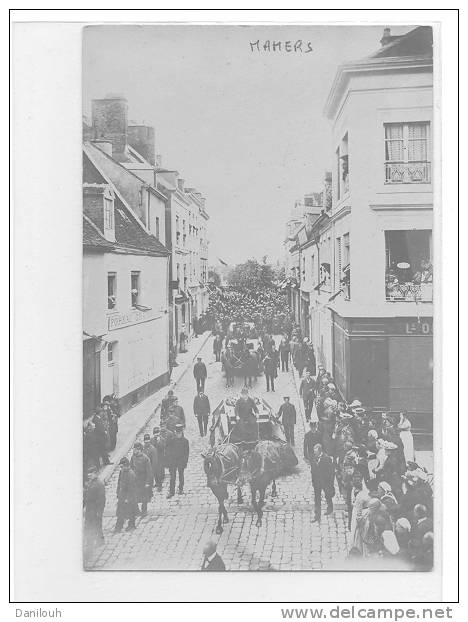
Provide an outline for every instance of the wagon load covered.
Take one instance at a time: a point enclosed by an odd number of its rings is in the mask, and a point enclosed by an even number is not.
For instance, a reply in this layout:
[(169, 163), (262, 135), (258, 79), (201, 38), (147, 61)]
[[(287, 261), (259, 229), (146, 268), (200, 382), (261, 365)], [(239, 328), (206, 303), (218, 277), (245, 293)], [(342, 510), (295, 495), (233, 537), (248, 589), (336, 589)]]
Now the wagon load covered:
[(261, 398), (248, 396), (248, 392), (244, 390), (239, 398), (228, 397), (223, 400), (214, 411), (214, 425), (218, 432), (218, 440), (223, 441), (229, 434), (229, 443), (254, 444), (260, 440), (267, 440), (274, 439), (285, 442), (285, 437), (281, 424), (276, 420), (268, 403)]

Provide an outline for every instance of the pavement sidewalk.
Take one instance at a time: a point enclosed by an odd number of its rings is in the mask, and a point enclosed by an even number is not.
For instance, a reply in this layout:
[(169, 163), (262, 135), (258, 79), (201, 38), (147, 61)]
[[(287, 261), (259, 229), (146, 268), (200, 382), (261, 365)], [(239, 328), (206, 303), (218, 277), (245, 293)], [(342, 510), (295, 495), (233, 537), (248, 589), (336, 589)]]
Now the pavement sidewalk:
[(161, 402), (169, 389), (176, 387), (184, 375), (192, 366), (193, 362), (211, 335), (211, 331), (205, 331), (202, 335), (192, 338), (186, 353), (179, 353), (177, 359), (178, 364), (172, 371), (170, 384), (165, 386), (129, 410), (119, 418), (119, 429), (116, 448), (109, 455), (112, 464), (105, 466), (100, 473), (100, 477), (103, 482), (107, 483), (118, 465), (121, 458), (127, 455), (134, 443), (136, 438), (146, 426), (156, 410), (160, 408)]

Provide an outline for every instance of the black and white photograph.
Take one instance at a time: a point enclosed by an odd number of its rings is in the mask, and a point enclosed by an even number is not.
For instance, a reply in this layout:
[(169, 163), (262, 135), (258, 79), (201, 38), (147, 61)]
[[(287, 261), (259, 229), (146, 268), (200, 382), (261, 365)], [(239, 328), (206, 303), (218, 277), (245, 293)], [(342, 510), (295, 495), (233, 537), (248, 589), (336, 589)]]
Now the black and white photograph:
[(82, 437), (82, 569), (90, 574), (105, 571), (281, 572), (388, 571), (432, 573), (437, 542), (434, 513), (439, 487), (434, 461), (435, 433), (434, 358), (439, 270), (433, 186), (440, 156), (434, 151), (437, 89), (434, 84), (433, 59), (438, 52), (435, 26), (401, 21), (397, 24), (88, 24), (82, 30), (82, 379), (82, 418), (74, 428)]

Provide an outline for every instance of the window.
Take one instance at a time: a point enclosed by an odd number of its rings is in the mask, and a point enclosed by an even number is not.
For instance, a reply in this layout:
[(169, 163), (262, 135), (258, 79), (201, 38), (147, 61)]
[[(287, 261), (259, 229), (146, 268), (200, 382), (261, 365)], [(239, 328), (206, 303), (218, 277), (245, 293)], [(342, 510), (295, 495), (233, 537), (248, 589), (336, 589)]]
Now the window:
[(159, 241), (160, 237), (160, 221), (159, 217), (156, 217), (155, 220), (155, 236)]
[(396, 301), (432, 301), (433, 272), (432, 267), (432, 232), (428, 230), (393, 230), (385, 232), (386, 275), (385, 273), (386, 296), (387, 300)]
[(386, 183), (430, 183), (429, 132), (429, 122), (421, 123), (390, 123), (384, 125), (385, 133), (385, 179)]
[(349, 232), (343, 236), (343, 248), (342, 271), (342, 284), (344, 288), (345, 299), (350, 300), (350, 279), (351, 275), (350, 268), (350, 241)]
[(305, 281), (306, 277), (306, 272), (305, 257), (303, 257), (302, 262), (302, 280)]
[(336, 238), (335, 255), (335, 289), (339, 289), (341, 284), (342, 272), (342, 241), (341, 237)]
[(348, 144), (348, 133), (346, 133), (340, 143), (335, 153), (336, 179), (335, 186), (336, 200), (343, 198), (349, 191), (349, 167)]
[(116, 272), (109, 272), (107, 277), (108, 299), (108, 309), (110, 310), (115, 308), (116, 304)]
[(132, 271), (131, 276), (131, 303), (133, 308), (138, 305), (139, 298), (140, 292), (140, 271)]
[(112, 199), (106, 198), (104, 200), (104, 230), (114, 230), (114, 214), (113, 203)]
[(117, 342), (109, 342), (107, 348), (107, 361), (109, 366), (114, 364), (116, 361)]
[(180, 279), (180, 265), (181, 264), (177, 263), (176, 268), (177, 281), (181, 280)]

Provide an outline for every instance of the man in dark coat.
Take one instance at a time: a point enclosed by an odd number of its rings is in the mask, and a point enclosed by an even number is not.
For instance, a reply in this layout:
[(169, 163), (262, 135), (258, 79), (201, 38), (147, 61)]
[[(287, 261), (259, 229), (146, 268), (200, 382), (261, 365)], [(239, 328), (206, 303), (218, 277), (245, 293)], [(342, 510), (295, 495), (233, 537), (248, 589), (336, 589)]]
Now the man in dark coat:
[(264, 370), (266, 381), (266, 389), (268, 393), (270, 390), (273, 392), (275, 391), (274, 384), (274, 380), (277, 375), (277, 362), (275, 358), (268, 352), (263, 361)]
[(158, 456), (157, 451), (155, 447), (151, 441), (151, 437), (149, 434), (145, 434), (144, 437), (143, 452), (150, 460), (153, 478), (151, 484), (153, 488), (157, 469)]
[(92, 420), (94, 427), (95, 434), (98, 451), (99, 455), (103, 462), (103, 465), (107, 465), (112, 464), (109, 458), (107, 450), (108, 442), (108, 432), (106, 427), (106, 423), (104, 419), (105, 414), (103, 409), (98, 409), (94, 416)]
[(315, 376), (316, 372), (316, 360), (314, 350), (312, 344), (309, 344), (308, 353), (308, 357), (306, 365), (306, 370), (309, 371), (312, 376)]
[(205, 387), (205, 383), (207, 376), (207, 370), (206, 366), (202, 361), (202, 357), (197, 357), (197, 363), (194, 365), (193, 374), (196, 381), (197, 393), (201, 391), (204, 392)]
[(135, 517), (138, 509), (136, 501), (136, 477), (130, 466), (129, 460), (125, 457), (120, 460), (120, 470), (117, 487), (117, 508), (116, 512), (117, 520), (114, 531), (118, 532), (122, 530), (125, 521), (128, 520), (127, 532), (135, 528)]
[(318, 444), (322, 444), (322, 435), (319, 430), (317, 421), (309, 421), (310, 430), (304, 435), (304, 459), (309, 465), (313, 461), (314, 455), (314, 447)]
[(287, 395), (284, 398), (284, 403), (280, 407), (278, 414), (278, 418), (281, 419), (284, 429), (287, 442), (293, 446), (295, 445), (294, 432), (294, 427), (296, 423), (296, 409), (294, 405), (290, 403), (290, 399)]
[(184, 480), (184, 471), (187, 465), (189, 456), (189, 443), (183, 434), (183, 427), (180, 423), (175, 426), (175, 437), (169, 441), (166, 450), (166, 459), (170, 474), (170, 483), (169, 492), (166, 498), (170, 498), (174, 496), (175, 492), (176, 477), (178, 472), (179, 482), (178, 494), (183, 494)]
[(186, 420), (184, 411), (183, 407), (178, 404), (178, 398), (174, 396), (171, 404), (168, 410), (166, 419), (170, 418), (174, 418), (177, 420), (176, 423), (181, 423), (185, 428), (186, 424)]
[(311, 375), (309, 371), (306, 371), (305, 378), (302, 379), (300, 386), (299, 392), (303, 400), (306, 419), (308, 422), (310, 419), (315, 396), (316, 384), (314, 379)]
[(102, 407), (105, 416), (107, 420), (107, 426), (109, 438), (109, 450), (112, 451), (115, 449), (117, 441), (118, 427), (118, 418), (117, 413), (114, 412), (109, 401), (103, 401)]
[(161, 433), (160, 427), (156, 426), (153, 430), (153, 436), (151, 442), (156, 451), (156, 462), (154, 470), (155, 488), (160, 492), (162, 489), (162, 483), (164, 479), (165, 473), (164, 459), (165, 445), (164, 439), (162, 438)]
[(283, 338), (279, 345), (279, 353), (281, 361), (281, 370), (288, 372), (289, 370), (289, 364), (290, 344), (288, 339)]
[(134, 444), (134, 450), (130, 461), (130, 465), (136, 477), (136, 498), (137, 504), (141, 503), (141, 516), (143, 517), (147, 515), (147, 505), (150, 500), (152, 495), (153, 473), (150, 460), (147, 455), (143, 452), (143, 447), (141, 443), (138, 442)]
[(204, 557), (201, 569), (203, 571), (226, 571), (225, 565), (222, 559), (216, 550), (217, 548), (216, 542), (212, 540), (209, 540), (204, 547), (203, 552)]
[(214, 352), (216, 362), (220, 362), (220, 357), (222, 349), (222, 338), (218, 335), (216, 335), (213, 342), (213, 354)]
[(332, 459), (323, 452), (321, 444), (316, 444), (313, 451), (314, 456), (311, 462), (311, 470), (312, 482), (314, 490), (314, 494), (315, 516), (313, 522), (320, 522), (321, 518), (321, 499), (322, 491), (324, 492), (327, 504), (327, 509), (326, 514), (333, 513), (334, 482), (335, 471)]
[(96, 467), (99, 471), (100, 465), (100, 457), (98, 444), (93, 423), (89, 421), (85, 426), (83, 440), (83, 466), (85, 479), (87, 474), (87, 470), (91, 467)]
[(105, 487), (103, 482), (99, 479), (97, 467), (90, 467), (88, 475), (88, 484), (84, 492), (84, 506), (85, 510), (84, 519), (85, 537), (84, 542), (85, 550), (90, 552), (96, 544), (104, 544), (104, 538), (102, 528), (102, 520), (106, 499)]
[(194, 413), (198, 421), (200, 435), (201, 437), (206, 436), (209, 417), (211, 410), (209, 398), (201, 391), (195, 396), (193, 406)]
[(169, 390), (167, 394), (163, 399), (161, 403), (161, 407), (160, 411), (161, 417), (161, 421), (164, 421), (167, 417), (168, 412), (173, 404), (175, 397), (173, 390)]

